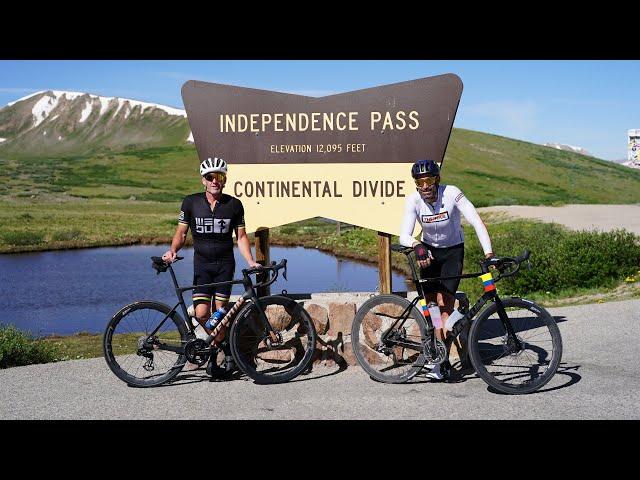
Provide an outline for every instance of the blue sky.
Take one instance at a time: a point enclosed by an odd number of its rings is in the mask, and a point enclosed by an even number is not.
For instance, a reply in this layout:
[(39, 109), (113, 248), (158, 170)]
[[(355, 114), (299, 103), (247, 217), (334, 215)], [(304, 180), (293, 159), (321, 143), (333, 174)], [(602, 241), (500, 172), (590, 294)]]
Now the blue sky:
[(465, 85), (454, 126), (496, 134), (537, 143), (556, 142), (583, 147), (597, 157), (610, 160), (626, 158), (626, 133), (629, 128), (640, 128), (640, 61), (402, 61), (348, 61), (243, 60), (239, 61), (0, 61), (0, 106), (39, 90), (69, 90), (129, 98), (184, 108), (179, 90), (184, 82), (191, 79), (314, 96), (322, 96), (446, 73), (454, 73), (460, 76)]

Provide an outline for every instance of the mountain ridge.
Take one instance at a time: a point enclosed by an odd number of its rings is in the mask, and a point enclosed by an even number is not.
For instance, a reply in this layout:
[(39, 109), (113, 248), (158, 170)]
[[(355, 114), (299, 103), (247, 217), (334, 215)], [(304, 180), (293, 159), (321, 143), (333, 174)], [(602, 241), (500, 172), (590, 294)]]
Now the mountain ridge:
[(107, 97), (88, 93), (57, 90), (47, 90), (33, 93), (8, 104), (0, 110), (0, 151), (17, 155), (85, 154), (98, 151), (114, 151), (186, 144), (193, 141), (184, 110), (164, 105), (117, 97)]

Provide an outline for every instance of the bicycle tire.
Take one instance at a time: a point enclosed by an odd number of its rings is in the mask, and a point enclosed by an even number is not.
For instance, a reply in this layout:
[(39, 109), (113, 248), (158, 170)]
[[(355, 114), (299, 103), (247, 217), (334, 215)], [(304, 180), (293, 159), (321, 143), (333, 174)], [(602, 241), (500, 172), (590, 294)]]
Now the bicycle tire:
[(311, 317), (301, 304), (288, 297), (273, 295), (258, 299), (263, 310), (267, 313), (272, 329), (281, 336), (281, 341), (273, 345), (270, 341), (256, 305), (253, 301), (241, 309), (233, 323), (230, 335), (230, 343), (233, 356), (239, 368), (258, 384), (272, 384), (290, 381), (308, 368), (313, 358), (316, 340), (316, 331)]
[[(515, 297), (501, 299), (506, 312), (518, 338), (525, 347), (517, 352), (508, 350), (506, 331), (497, 313), (497, 306), (495, 302), (490, 305), (473, 321), (469, 335), (469, 355), (476, 372), (488, 385), (505, 394), (526, 394), (534, 392), (549, 382), (556, 372), (562, 358), (562, 341), (559, 329), (553, 317), (542, 307), (530, 301)], [(525, 318), (516, 312), (527, 312)], [(538, 358), (539, 365), (535, 365), (535, 358)], [(542, 366), (547, 367), (540, 373)], [(534, 365), (526, 365), (530, 361)], [(551, 352), (546, 351), (551, 347)]]
[[(376, 309), (388, 310), (393, 308), (396, 317), (412, 303), (405, 298), (395, 295), (382, 294), (371, 298), (363, 303), (356, 313), (352, 324), (351, 339), (354, 355), (360, 366), (375, 380), (386, 383), (403, 383), (408, 381), (416, 375), (425, 364), (426, 360), (422, 347), (405, 359), (406, 349), (396, 350), (402, 347), (393, 347), (382, 352), (381, 336), (383, 332), (384, 322), (388, 322), (390, 327), (393, 320), (383, 320), (381, 316), (391, 318), (388, 313), (378, 313)], [(413, 305), (408, 318), (414, 321), (408, 328), (403, 331), (397, 330), (400, 337), (408, 337), (407, 331), (411, 335), (409, 339), (418, 342), (422, 345), (427, 336), (427, 324), (421, 312)], [(398, 361), (398, 352), (404, 361)]]
[[(181, 371), (186, 361), (185, 355), (163, 350), (153, 350), (151, 354), (153, 358), (152, 364), (153, 370), (146, 370), (144, 365), (148, 358), (137, 354), (137, 341), (154, 330), (160, 322), (171, 310), (168, 305), (153, 301), (138, 301), (124, 307), (113, 316), (106, 328), (103, 338), (103, 353), (107, 364), (113, 373), (130, 386), (143, 387), (153, 387), (169, 382)], [(188, 339), (188, 330), (184, 321), (175, 310), (172, 315), (165, 323), (159, 333), (160, 339), (174, 346), (184, 346)], [(156, 365), (167, 370), (162, 374), (154, 373)]]

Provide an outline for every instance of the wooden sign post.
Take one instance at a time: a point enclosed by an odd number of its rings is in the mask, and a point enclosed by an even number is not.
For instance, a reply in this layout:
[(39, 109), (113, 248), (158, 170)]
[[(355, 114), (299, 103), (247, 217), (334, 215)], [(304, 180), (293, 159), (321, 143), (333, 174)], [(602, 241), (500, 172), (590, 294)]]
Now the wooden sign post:
[[(270, 260), (269, 229), (260, 229), (255, 232), (255, 238), (254, 242), (255, 250), (255, 258), (256, 262), (264, 266), (269, 266)], [(270, 286), (266, 286), (257, 289), (258, 296), (270, 295)], [(255, 280), (259, 283), (267, 280), (268, 278), (266, 274), (258, 274)]]
[(378, 261), (379, 279), (380, 293), (390, 294), (392, 290), (391, 261), (391, 254), (390, 245), (391, 235), (383, 232), (378, 232)]

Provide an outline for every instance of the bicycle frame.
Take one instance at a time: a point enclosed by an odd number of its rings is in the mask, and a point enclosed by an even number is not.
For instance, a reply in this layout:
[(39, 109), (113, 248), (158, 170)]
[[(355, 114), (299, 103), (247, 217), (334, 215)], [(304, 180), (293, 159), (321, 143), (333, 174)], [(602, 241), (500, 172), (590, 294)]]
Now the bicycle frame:
[[(454, 326), (451, 334), (455, 339), (480, 311), (488, 301), (495, 301), (498, 315), (507, 333), (509, 338), (517, 349), (521, 349), (521, 344), (517, 337), (505, 311), (504, 306), (495, 288), (485, 290), (485, 292)], [(418, 295), (405, 309), (401, 314), (383, 334), (380, 340), (384, 342), (388, 341), (389, 334), (395, 329), (398, 322), (401, 321), (399, 328), (402, 328), (409, 315), (409, 313), (417, 304), (421, 299), (425, 299), (427, 293), (436, 293), (441, 290), (426, 291), (425, 285), (437, 283), (442, 280), (472, 278), (479, 278), (489, 273), (489, 270), (483, 267), (483, 272), (441, 277), (436, 277), (420, 279), (417, 272), (414, 264), (407, 254), (407, 259), (411, 269), (413, 279)], [(429, 328), (429, 335), (433, 338), (432, 332), (434, 328), (430, 316), (426, 316), (425, 319)], [(407, 348), (416, 348), (416, 344), (408, 344), (405, 342), (394, 341), (394, 345), (401, 346)]]
[[(164, 324), (173, 314), (179, 305), (182, 307), (187, 326), (192, 334), (195, 333), (195, 328), (189, 318), (190, 318), (183, 295), (185, 291), (191, 290), (202, 287), (212, 287), (226, 285), (243, 284), (245, 288), (245, 292), (235, 303), (207, 338), (204, 343), (211, 345), (218, 334), (223, 327), (227, 327), (233, 320), (237, 312), (247, 299), (253, 301), (257, 308), (261, 317), (265, 322), (267, 332), (275, 342), (276, 336), (260, 303), (256, 301), (259, 298), (249, 275), (245, 275), (242, 280), (234, 280), (182, 287), (179, 286), (175, 273), (170, 263), (167, 267), (171, 275), (175, 290), (176, 295), (179, 300), (153, 331), (149, 334), (144, 343), (148, 348), (153, 346), (146, 343), (161, 329)], [(162, 344), (154, 344), (157, 348), (182, 354), (185, 348)]]

